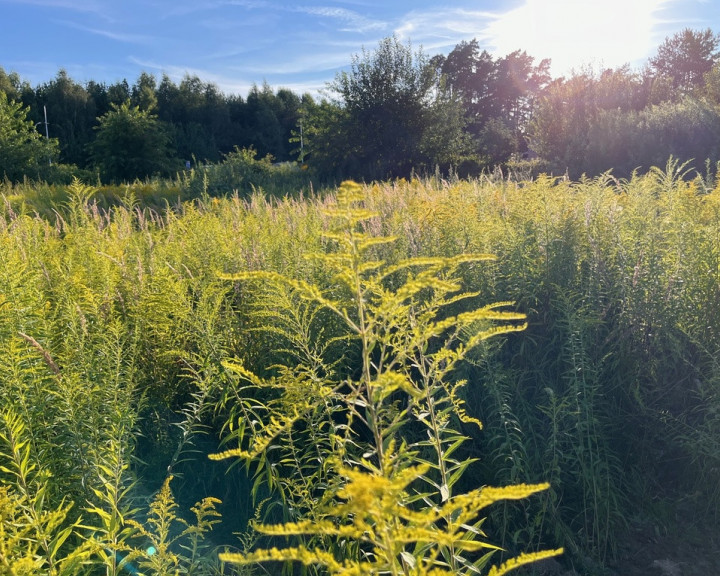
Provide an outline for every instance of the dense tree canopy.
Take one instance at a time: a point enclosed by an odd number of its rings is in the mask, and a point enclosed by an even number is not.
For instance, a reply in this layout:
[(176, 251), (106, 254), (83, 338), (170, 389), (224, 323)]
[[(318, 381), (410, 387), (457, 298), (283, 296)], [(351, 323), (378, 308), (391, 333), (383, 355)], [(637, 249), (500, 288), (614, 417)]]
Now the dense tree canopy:
[[(251, 149), (261, 158), (271, 157), (276, 162), (299, 161), (319, 179), (374, 179), (440, 170), (466, 175), (532, 158), (540, 158), (537, 167), (558, 174), (593, 174), (613, 168), (621, 176), (638, 167), (645, 169), (672, 154), (704, 166), (705, 159), (720, 160), (713, 140), (720, 109), (719, 37), (710, 30), (684, 30), (666, 39), (643, 69), (585, 69), (564, 78), (550, 78), (548, 60), (537, 61), (520, 49), (499, 58), (482, 49), (479, 40), (462, 41), (447, 54), (430, 57), (393, 37), (383, 39), (374, 49), (363, 49), (329, 85), (322, 98), (257, 84), (245, 96), (223, 94), (215, 85), (188, 74), (177, 83), (165, 74), (159, 80), (144, 71), (133, 84), (124, 79), (109, 85), (93, 81), (77, 84), (62, 68), (54, 79), (33, 88), (16, 74), (0, 70), (0, 90), (9, 102), (21, 102), (27, 123), (44, 126), (59, 145), (59, 162), (115, 179), (136, 178), (167, 171), (170, 166), (220, 161), (235, 150)], [(166, 144), (144, 148), (144, 162), (128, 161), (126, 143), (108, 123), (141, 121), (151, 123)], [(27, 163), (5, 172), (27, 173)]]
[(96, 117), (100, 115), (95, 102), (84, 87), (71, 79), (65, 70), (60, 70), (54, 79), (40, 86), (37, 91), (37, 98), (36, 121), (44, 121), (39, 115), (45, 105), (47, 113), (50, 134), (58, 139), (60, 146), (61, 158), (66, 163), (82, 165), (86, 162), (87, 146), (94, 137), (90, 129), (94, 124)]
[(436, 57), (433, 62), (441, 75), (443, 89), (461, 100), (467, 124), (467, 131), (474, 141), (473, 152), (477, 159), (477, 167), (488, 168), (494, 165), (506, 163), (513, 154), (527, 152), (526, 127), (532, 115), (536, 100), (550, 80), (548, 60), (543, 60), (537, 66), (527, 53), (519, 50), (496, 60), (486, 51), (481, 52), (477, 40), (462, 42), (446, 57)]
[(659, 46), (656, 56), (650, 59), (649, 64), (659, 76), (663, 76), (672, 80), (674, 88), (682, 93), (686, 93), (702, 85), (706, 74), (712, 69), (713, 65), (718, 59), (717, 48), (720, 38), (709, 29), (697, 31), (687, 28), (667, 39)]
[[(422, 51), (413, 52), (411, 45), (404, 45), (395, 37), (383, 39), (375, 51), (364, 51), (353, 57), (350, 71), (340, 73), (330, 85), (341, 112), (310, 117), (316, 129), (309, 141), (311, 150), (331, 150), (326, 141), (334, 141), (334, 147), (340, 146), (341, 163), (358, 176), (373, 179), (409, 175), (413, 168), (429, 167), (440, 158), (431, 156), (431, 151), (459, 149), (462, 154), (462, 134), (461, 109), (450, 99), (441, 97), (437, 90), (437, 78), (429, 61)], [(334, 134), (339, 123), (344, 142), (337, 142)]]
[(694, 161), (694, 168), (702, 169), (707, 158), (713, 162), (720, 160), (720, 111), (716, 78), (720, 78), (714, 50), (716, 42), (710, 32), (697, 33), (687, 30), (666, 41), (650, 61), (651, 65), (641, 73), (632, 72), (628, 66), (597, 73), (591, 70), (553, 81), (543, 92), (529, 124), (529, 134), (534, 151), (547, 161), (550, 169), (557, 173), (568, 172), (574, 179), (584, 173), (593, 175), (612, 169), (616, 175), (627, 176), (635, 169), (646, 170), (655, 165), (664, 165), (670, 155), (685, 161)]
[(0, 92), (5, 93), (9, 100), (18, 101), (21, 99), (23, 89), (31, 90), (30, 89), (29, 85), (25, 84), (21, 81), (20, 77), (16, 72), (7, 73), (0, 67)]

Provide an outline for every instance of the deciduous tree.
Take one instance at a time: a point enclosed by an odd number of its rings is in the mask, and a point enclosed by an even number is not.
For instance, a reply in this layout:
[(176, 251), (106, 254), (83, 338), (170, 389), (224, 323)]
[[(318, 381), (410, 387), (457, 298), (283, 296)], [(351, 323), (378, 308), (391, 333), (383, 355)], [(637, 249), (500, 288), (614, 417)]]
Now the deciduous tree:
[(19, 75), (15, 72), (8, 73), (0, 66), (0, 92), (4, 92), (8, 97), (9, 100), (20, 101), (21, 96), (24, 89), (29, 86), (21, 80)]
[(142, 110), (146, 110), (152, 113), (156, 113), (157, 109), (156, 81), (154, 76), (145, 72), (142, 72), (133, 86), (131, 90), (131, 103)]
[[(338, 129), (344, 136), (345, 143), (337, 153), (343, 165), (357, 167), (352, 176), (374, 179), (409, 175), (414, 168), (431, 168), (441, 159), (427, 155), (434, 150), (457, 148), (462, 139), (462, 111), (448, 100), (442, 114), (438, 113), (437, 77), (434, 69), (421, 49), (414, 53), (410, 44), (404, 45), (394, 36), (382, 40), (374, 51), (364, 51), (353, 57), (350, 72), (341, 72), (328, 87), (336, 97), (335, 104), (342, 110), (332, 114), (324, 114), (322, 118), (345, 123)], [(316, 127), (314, 147), (328, 149), (316, 139), (332, 137), (332, 129), (326, 126)], [(447, 118), (447, 114), (454, 114), (452, 119)], [(456, 125), (457, 130), (448, 130)]]
[(717, 51), (720, 38), (709, 29), (700, 31), (687, 28), (667, 39), (659, 46), (656, 56), (649, 60), (650, 65), (657, 75), (671, 78), (674, 88), (682, 93), (686, 93), (702, 86), (704, 81), (704, 75), (709, 72), (720, 56)]
[(116, 181), (126, 181), (158, 174), (164, 174), (171, 170), (174, 164), (169, 137), (161, 122), (148, 111), (133, 106), (127, 101), (120, 105), (113, 104), (110, 111), (98, 119), (97, 136), (92, 145), (92, 158), (104, 177)]
[(482, 158), (480, 165), (487, 166), (506, 162), (514, 152), (527, 150), (525, 132), (537, 99), (550, 80), (548, 59), (536, 65), (532, 57), (519, 50), (496, 60), (486, 51), (481, 52), (477, 39), (469, 42), (461, 41), (445, 59), (441, 57), (435, 61), (443, 78), (444, 89), (460, 98), (468, 124), (467, 130), (475, 139), (475, 153)]
[(45, 138), (37, 131), (33, 122), (27, 119), (28, 109), (23, 107), (21, 103), (10, 101), (5, 91), (0, 91), (0, 177), (4, 177), (14, 181), (20, 180), (26, 176), (33, 178), (42, 178), (52, 160), (57, 157), (58, 145), (55, 139), (49, 140)]

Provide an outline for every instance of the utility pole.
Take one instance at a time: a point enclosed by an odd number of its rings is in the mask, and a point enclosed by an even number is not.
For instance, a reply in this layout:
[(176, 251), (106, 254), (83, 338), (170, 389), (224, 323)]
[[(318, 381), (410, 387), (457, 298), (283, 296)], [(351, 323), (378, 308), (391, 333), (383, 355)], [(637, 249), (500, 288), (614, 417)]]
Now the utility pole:
[[(45, 126), (46, 140), (49, 140), (49, 133), (47, 115), (46, 105), (43, 105), (44, 117), (44, 122), (40, 122), (36, 124), (44, 124)], [(48, 161), (49, 165), (52, 165), (52, 159), (48, 157)]]
[(46, 139), (49, 140), (48, 122), (47, 118), (47, 114), (46, 105), (43, 106), (44, 114), (44, 120), (46, 135)]
[(304, 159), (304, 151), (303, 130), (303, 117), (301, 116), (299, 120), (300, 134), (300, 142), (301, 146), (300, 155), (300, 160), (301, 164), (303, 163)]

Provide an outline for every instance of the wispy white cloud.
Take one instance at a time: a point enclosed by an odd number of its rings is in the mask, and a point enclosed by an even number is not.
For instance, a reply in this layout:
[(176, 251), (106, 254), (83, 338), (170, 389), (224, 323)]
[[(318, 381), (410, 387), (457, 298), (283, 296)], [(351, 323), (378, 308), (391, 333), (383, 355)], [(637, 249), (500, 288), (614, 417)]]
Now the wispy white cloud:
[(330, 72), (338, 69), (350, 63), (350, 53), (341, 52), (337, 52), (329, 54), (325, 52), (315, 52), (314, 54), (306, 53), (293, 58), (284, 59), (279, 62), (247, 65), (237, 68), (245, 73), (254, 74), (283, 75), (292, 75), (297, 74)]
[(399, 35), (413, 38), (430, 35), (465, 36), (469, 34), (479, 34), (493, 18), (497, 17), (497, 13), (486, 11), (459, 9), (451, 9), (449, 10), (414, 11), (405, 15), (396, 30)]
[(269, 9), (273, 7), (265, 0), (215, 0), (203, 2), (192, 1), (184, 3), (177, 3), (162, 13), (164, 17), (186, 16), (191, 14), (204, 13), (212, 13), (229, 6), (235, 6), (251, 10), (264, 9)]
[(502, 3), (497, 10), (477, 10), (459, 7), (448, 9), (412, 10), (398, 20), (393, 32), (401, 39), (411, 41), (429, 53), (447, 53), (461, 41), (476, 38), (482, 47), (499, 57), (519, 49), (524, 50), (537, 59), (550, 58), (553, 63), (553, 74), (565, 74), (574, 68), (579, 69), (584, 63), (614, 66), (636, 62), (647, 57), (672, 27), (678, 25), (678, 18), (671, 18), (665, 10), (669, 5), (683, 2), (684, 0), (525, 0), (508, 10), (502, 10)]
[(119, 32), (115, 30), (106, 30), (82, 25), (76, 22), (66, 21), (60, 21), (61, 24), (91, 34), (104, 37), (115, 41), (133, 44), (150, 44), (158, 40), (158, 36), (153, 36)]
[(225, 33), (237, 30), (251, 28), (257, 28), (269, 24), (271, 19), (264, 15), (259, 14), (241, 18), (213, 17), (204, 18), (198, 22), (201, 26), (209, 30), (221, 33)]
[[(521, 48), (537, 58), (552, 57), (555, 73), (564, 73), (570, 56), (596, 56), (610, 66), (641, 58), (681, 25), (697, 27), (693, 19), (710, 13), (689, 8), (701, 6), (701, 0), (461, 0), (454, 1), (302, 0), (298, 3), (279, 0), (122, 0), (0, 0), (0, 18), (7, 16), (11, 32), (0, 45), (8, 55), (16, 53), (26, 60), (57, 59), (57, 64), (43, 64), (49, 71), (44, 78), (29, 64), (4, 63), (41, 81), (52, 77), (62, 65), (75, 77), (91, 74), (95, 80), (134, 78), (140, 70), (167, 74), (179, 81), (186, 72), (218, 85), (224, 92), (245, 94), (253, 84), (267, 78), (272, 85), (316, 93), (342, 69), (350, 66), (352, 55), (375, 48), (382, 38), (392, 33), (430, 55), (450, 52), (460, 41), (474, 39), (498, 57)], [(67, 39), (69, 25), (95, 37), (84, 43), (94, 48), (84, 52)], [(37, 42), (27, 30), (38, 28), (33, 15), (39, 14), (43, 37), (49, 41), (36, 53)], [(705, 2), (718, 15), (718, 0)], [(136, 59), (129, 59), (127, 46), (131, 46)], [(714, 19), (697, 25), (713, 25)], [(672, 4), (677, 10), (664, 9)]]
[(393, 32), (402, 40), (410, 40), (417, 45), (422, 45), (424, 50), (434, 52), (450, 50), (462, 40), (468, 40), (474, 38), (483, 39), (485, 35), (484, 31), (488, 25), (497, 15), (493, 12), (455, 8), (444, 10), (411, 11), (403, 17)]
[(202, 59), (208, 61), (224, 61), (240, 57), (246, 57), (251, 56), (255, 49), (244, 45), (238, 46), (231, 45), (233, 46), (228, 46), (220, 47), (216, 50), (205, 54)]
[(358, 32), (362, 33), (374, 30), (386, 30), (389, 26), (387, 22), (380, 20), (368, 18), (354, 11), (343, 8), (336, 7), (314, 6), (296, 7), (292, 10), (311, 15), (338, 20), (346, 25), (339, 30), (345, 32)]

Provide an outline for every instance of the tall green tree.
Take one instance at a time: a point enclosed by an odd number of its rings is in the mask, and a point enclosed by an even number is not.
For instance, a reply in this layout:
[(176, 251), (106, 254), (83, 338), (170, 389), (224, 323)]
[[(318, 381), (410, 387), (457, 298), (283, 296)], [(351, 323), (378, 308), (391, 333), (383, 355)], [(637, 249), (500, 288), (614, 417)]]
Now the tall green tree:
[(110, 104), (115, 104), (120, 105), (131, 97), (131, 92), (129, 84), (125, 78), (107, 87), (108, 100)]
[(8, 99), (15, 101), (20, 101), (24, 90), (30, 87), (27, 82), (23, 82), (18, 74), (15, 72), (8, 73), (0, 66), (0, 92), (4, 92), (8, 97)]
[(158, 105), (158, 115), (159, 119), (170, 124), (182, 121), (179, 111), (176, 110), (176, 103), (179, 98), (179, 88), (166, 73), (162, 77), (157, 87), (156, 93)]
[[(326, 106), (320, 119), (342, 122), (341, 127), (337, 124), (316, 126), (312, 147), (329, 150), (328, 146), (318, 140), (334, 140), (337, 133), (343, 134), (343, 140), (336, 152), (336, 165), (352, 169), (352, 176), (370, 179), (382, 179), (387, 177), (408, 176), (414, 168), (432, 169), (439, 159), (427, 153), (433, 150), (460, 148), (456, 145), (462, 138), (462, 113), (460, 108), (450, 106), (452, 101), (445, 101), (448, 107), (442, 115), (436, 106), (439, 95), (435, 70), (422, 50), (414, 52), (410, 44), (404, 45), (394, 36), (382, 40), (374, 51), (363, 50), (361, 54), (353, 56), (350, 71), (340, 73), (328, 87), (341, 111), (333, 112)], [(450, 122), (446, 114), (455, 114)], [(447, 129), (457, 125), (456, 131)]]
[(350, 118), (347, 110), (338, 103), (325, 99), (316, 102), (311, 96), (303, 98), (301, 118), (298, 122), (298, 129), (293, 140), (296, 144), (296, 152), (300, 161), (309, 166), (325, 177), (340, 180), (352, 174), (359, 175), (361, 171), (355, 157), (350, 153), (353, 149), (353, 142), (350, 130)]
[(104, 178), (113, 181), (127, 181), (159, 174), (167, 174), (175, 167), (175, 163), (169, 137), (162, 123), (150, 112), (131, 105), (129, 100), (120, 105), (112, 104), (110, 111), (98, 119), (97, 136), (91, 147), (92, 159)]
[(650, 65), (657, 75), (666, 77), (671, 79), (675, 89), (683, 95), (703, 86), (705, 74), (709, 72), (720, 57), (717, 50), (720, 37), (712, 32), (710, 28), (700, 31), (686, 28), (680, 32), (666, 39), (659, 47), (656, 55), (649, 60)]
[(533, 58), (523, 51), (517, 50), (498, 60), (496, 64), (495, 80), (493, 94), (495, 100), (500, 111), (500, 116), (510, 126), (520, 139), (531, 117), (538, 98), (551, 79), (549, 72), (550, 60), (546, 59), (536, 65)]
[(468, 42), (462, 41), (443, 59), (439, 71), (443, 75), (447, 89), (461, 97), (469, 122), (470, 130), (477, 134), (488, 119), (498, 115), (498, 104), (495, 94), (496, 64), (491, 54), (483, 49), (481, 53), (477, 39)]
[(548, 59), (535, 64), (534, 58), (519, 50), (496, 60), (486, 51), (481, 52), (477, 39), (468, 42), (462, 41), (445, 57), (436, 58), (435, 64), (442, 77), (442, 86), (445, 91), (458, 97), (462, 103), (467, 124), (467, 130), (475, 140), (474, 148), (479, 168), (506, 163), (513, 153), (524, 152), (527, 148), (525, 132), (537, 100), (550, 80)]
[(156, 81), (154, 76), (145, 72), (142, 72), (133, 86), (131, 90), (131, 102), (134, 106), (138, 106), (140, 109), (155, 113), (157, 109)]
[(236, 139), (237, 134), (233, 130), (228, 100), (214, 84), (205, 82), (195, 75), (186, 75), (179, 85), (175, 85), (169, 77), (164, 75), (156, 91), (158, 117), (170, 127), (171, 135), (179, 156), (187, 160), (194, 157), (200, 160), (218, 161), (222, 154), (230, 152), (236, 145), (246, 145)]
[(537, 107), (529, 131), (533, 149), (544, 159), (550, 162), (555, 172), (561, 174), (567, 170), (573, 176), (578, 176), (582, 171), (588, 149), (590, 128), (598, 111), (596, 100), (596, 80), (590, 73), (582, 73), (556, 80), (547, 88)]
[(96, 82), (91, 80), (86, 84), (85, 88), (94, 105), (96, 112), (96, 117), (101, 116), (108, 112), (110, 109), (110, 103), (108, 95), (108, 89), (106, 84)]
[(626, 68), (596, 74), (584, 73), (554, 82), (545, 93), (535, 114), (530, 129), (533, 148), (550, 166), (557, 175), (566, 172), (574, 179), (584, 173), (593, 176), (610, 169), (617, 175), (627, 177), (636, 169), (646, 170), (653, 166), (664, 166), (671, 155), (682, 161), (694, 160), (693, 167), (701, 170), (706, 159), (713, 161), (720, 159), (720, 111), (712, 98), (700, 98), (690, 95), (668, 99), (655, 103), (653, 93), (658, 87), (647, 83), (645, 78), (629, 73)]
[(35, 122), (44, 121), (43, 106), (47, 107), (48, 127), (50, 136), (57, 138), (60, 146), (60, 158), (62, 162), (82, 166), (86, 166), (86, 148), (93, 135), (92, 128), (98, 113), (93, 100), (86, 89), (71, 78), (65, 70), (61, 69), (53, 80), (42, 85), (38, 88), (36, 102), (32, 112)]
[(271, 87), (265, 83), (261, 88), (254, 84), (246, 99), (244, 120), (246, 133), (251, 145), (256, 149), (261, 157), (269, 153), (274, 157), (285, 156), (285, 150), (288, 145), (288, 137), (285, 133), (281, 124), (282, 104), (277, 99)]
[(4, 91), (0, 91), (0, 176), (13, 181), (21, 180), (25, 177), (38, 178), (43, 178), (53, 160), (57, 158), (58, 150), (57, 140), (44, 138), (36, 129), (34, 123), (27, 118), (28, 108), (23, 107), (21, 103), (9, 100), (7, 95)]
[(656, 102), (667, 102), (665, 79), (649, 76), (647, 70), (640, 74), (631, 71), (628, 66), (596, 72), (589, 68), (568, 77), (553, 81), (543, 92), (537, 103), (530, 122), (528, 132), (533, 150), (550, 163), (555, 173), (563, 173), (567, 170), (572, 177), (578, 177), (583, 173), (596, 174), (614, 167), (617, 174), (628, 175), (636, 167), (647, 164), (640, 142), (650, 143), (639, 135), (644, 116), (638, 115)]
[(419, 159), (417, 146), (425, 129), (426, 112), (431, 102), (435, 78), (428, 64), (428, 60), (421, 51), (413, 52), (410, 44), (404, 45), (395, 36), (381, 40), (375, 51), (369, 52), (363, 49), (362, 54), (353, 56), (350, 72), (341, 72), (330, 87), (340, 98), (350, 117), (354, 150), (365, 170), (365, 176), (372, 178), (381, 178), (408, 174)]

